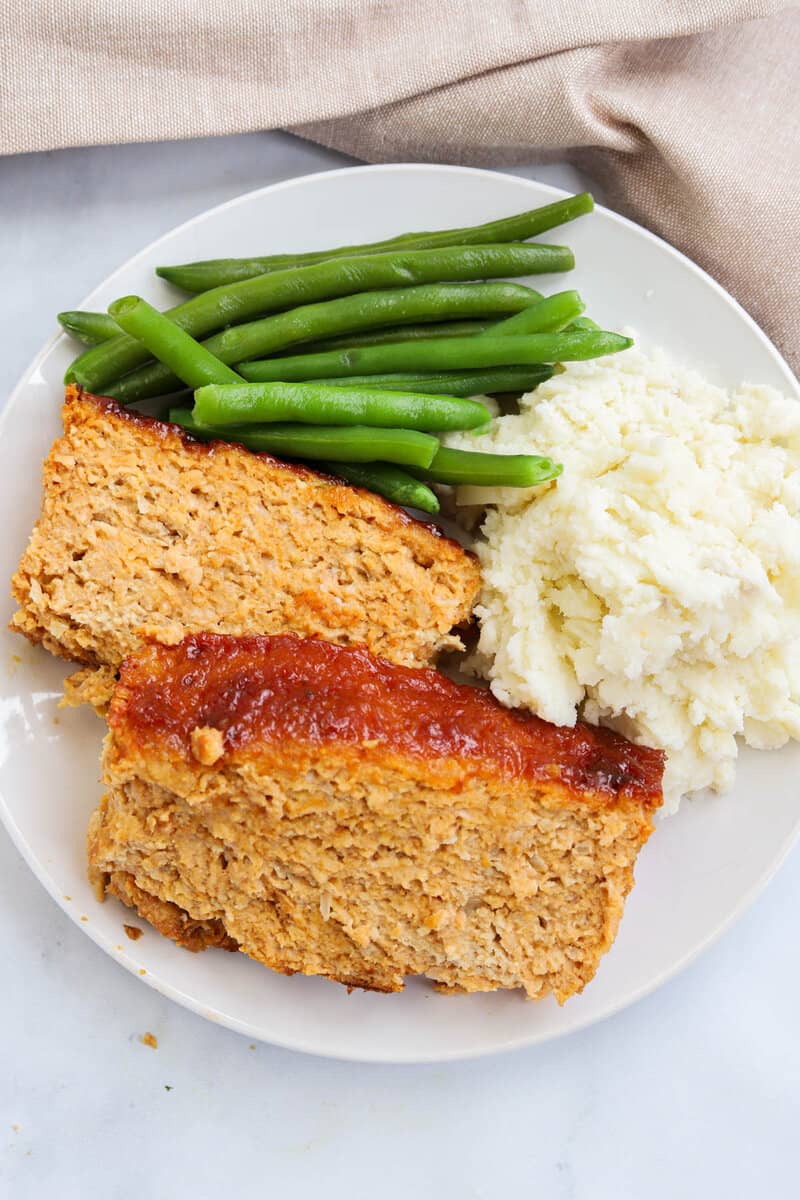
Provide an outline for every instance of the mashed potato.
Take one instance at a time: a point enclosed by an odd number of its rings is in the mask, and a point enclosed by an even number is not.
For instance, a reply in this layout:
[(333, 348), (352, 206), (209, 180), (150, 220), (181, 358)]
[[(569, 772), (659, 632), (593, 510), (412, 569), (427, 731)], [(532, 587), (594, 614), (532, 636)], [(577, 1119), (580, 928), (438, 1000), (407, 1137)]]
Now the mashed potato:
[(481, 636), (473, 667), (489, 679), (493, 693), (506, 704), (528, 707), (549, 721), (571, 726), (579, 713), (589, 721), (612, 725), (637, 741), (666, 749), (665, 811), (674, 811), (682, 794), (708, 786), (722, 791), (733, 783), (738, 734), (756, 748), (776, 747), (800, 735), (800, 403), (766, 387), (743, 386), (729, 393), (670, 363), (663, 354), (631, 351), (591, 363), (576, 363), (522, 400), (520, 414), (499, 418), (485, 436), (450, 435), (448, 444), (468, 449), (544, 453), (564, 463), (564, 473), (557, 483), (534, 492), (500, 491), (484, 522), (485, 541), (478, 545), (485, 581), (479, 608)]

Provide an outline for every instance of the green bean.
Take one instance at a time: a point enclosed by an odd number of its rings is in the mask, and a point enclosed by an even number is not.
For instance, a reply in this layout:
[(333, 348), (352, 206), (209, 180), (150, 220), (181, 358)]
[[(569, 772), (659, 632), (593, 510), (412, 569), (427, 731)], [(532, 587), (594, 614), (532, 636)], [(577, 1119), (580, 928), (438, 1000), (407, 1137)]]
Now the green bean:
[(79, 310), (60, 312), (57, 318), (61, 326), (71, 337), (87, 346), (94, 346), (120, 334), (120, 328), (112, 318), (106, 314)]
[(548, 458), (535, 455), (505, 455), (458, 450), (440, 446), (430, 466), (419, 473), (425, 478), (437, 482), (454, 485), (469, 484), (480, 486), (532, 487), (556, 478), (562, 473), (563, 467)]
[[(303, 353), (313, 353), (335, 349), (357, 347), (431, 338), (470, 336), (480, 334), (498, 324), (497, 318), (490, 320), (439, 321), (417, 325), (399, 325), (362, 332), (356, 332), (323, 339), (309, 343), (303, 343)], [(277, 356), (295, 353), (293, 349), (278, 352)], [(534, 298), (537, 294), (531, 290), (531, 305), (537, 302)]]
[(382, 463), (359, 464), (353, 463), (340, 463), (330, 464), (309, 462), (309, 466), (325, 473), (333, 473), (350, 483), (367, 489), (384, 497), (397, 504), (434, 514), (440, 510), (439, 500), (434, 492), (423, 483), (401, 469), (390, 464)]
[(383, 461), (409, 467), (424, 468), (428, 467), (439, 447), (438, 439), (428, 434), (408, 429), (379, 429), (363, 426), (309, 426), (291, 423), (262, 426), (229, 426), (223, 429), (214, 429), (198, 423), (189, 410), (171, 410), (170, 419), (194, 435), (206, 440), (216, 439), (236, 442), (254, 451), (265, 452), (292, 459), (312, 459), (351, 463)]
[(502, 336), (517, 335), (541, 332), (555, 332), (565, 329), (584, 311), (585, 306), (577, 291), (569, 290), (555, 294), (501, 322), (496, 323), (489, 332), (489, 336)]
[(186, 291), (198, 292), (272, 271), (309, 265), (328, 260), (359, 256), (397, 249), (428, 248), (523, 241), (592, 211), (594, 204), (591, 194), (581, 193), (545, 206), (481, 225), (433, 232), (408, 233), (379, 242), (297, 254), (282, 254), (249, 258), (208, 260), (175, 266), (157, 267), (156, 273)]
[[(570, 269), (575, 262), (569, 249), (532, 244), (495, 245), (397, 251), (387, 254), (333, 260), (294, 270), (277, 271), (202, 293), (168, 311), (167, 316), (193, 337), (200, 338), (219, 329), (268, 313), (306, 303), (382, 288), (407, 287), (416, 284), (494, 278)], [(65, 379), (95, 391), (103, 389), (148, 359), (148, 353), (136, 340), (123, 335), (86, 350), (66, 371)]]
[(241, 377), (162, 313), (137, 296), (128, 296), (113, 302), (109, 309), (110, 314), (125, 331), (136, 338), (182, 381), (192, 387), (198, 387), (210, 383), (241, 383)]
[(403, 371), (429, 371), (537, 363), (548, 363), (588, 359), (622, 350), (632, 345), (632, 340), (617, 334), (601, 331), (569, 331), (493, 338), (489, 336), (431, 340), (264, 360), (238, 363), (239, 373), (249, 381), (303, 381), (317, 378)]
[(528, 392), (554, 375), (553, 368), (547, 365), (509, 366), (470, 371), (446, 371), (435, 373), (418, 372), (326, 378), (314, 380), (319, 385), (344, 387), (361, 386), (376, 390), (421, 392), (428, 395), (444, 395), (460, 397), (510, 392)]
[(201, 425), (216, 428), (292, 421), (312, 425), (364, 425), (380, 428), (414, 429), (427, 432), (475, 429), (489, 423), (490, 414), (484, 405), (473, 400), (405, 392), (373, 390), (366, 388), (325, 387), (316, 384), (279, 382), (200, 387), (195, 393), (194, 418)]
[(572, 322), (570, 328), (574, 329), (591, 330), (597, 330), (601, 327), (590, 318), (584, 316), (578, 318)]
[[(300, 307), (255, 321), (237, 325), (212, 336), (204, 342), (205, 348), (227, 364), (272, 354), (290, 345), (334, 332), (349, 330), (356, 331), (401, 321), (455, 314), (503, 314), (518, 312), (534, 302), (535, 293), (520, 284), (490, 283), (425, 284), (420, 286), (354, 294)], [(106, 392), (125, 404), (175, 387), (176, 379), (163, 364), (150, 364), (126, 376)]]

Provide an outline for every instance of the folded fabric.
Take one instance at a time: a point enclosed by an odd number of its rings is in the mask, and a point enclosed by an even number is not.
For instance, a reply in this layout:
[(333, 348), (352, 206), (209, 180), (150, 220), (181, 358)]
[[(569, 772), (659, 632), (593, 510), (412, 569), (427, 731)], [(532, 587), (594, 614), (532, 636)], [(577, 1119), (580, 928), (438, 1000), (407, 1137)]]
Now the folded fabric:
[(611, 204), (680, 247), (736, 295), (795, 365), (800, 365), (800, 251), (793, 227), (800, 168), (797, 80), (800, 76), (800, 15), (796, 8), (752, 0), (677, 0), (666, 6), (635, 0), (600, 6), (539, 0), (247, 0), (175, 0), (166, 8), (159, 0), (41, 0), (36, 5), (6, 6), (0, 24), (1, 153), (79, 145), (203, 136), (284, 127), (368, 161), (427, 160), (497, 165), (568, 158), (601, 181)]

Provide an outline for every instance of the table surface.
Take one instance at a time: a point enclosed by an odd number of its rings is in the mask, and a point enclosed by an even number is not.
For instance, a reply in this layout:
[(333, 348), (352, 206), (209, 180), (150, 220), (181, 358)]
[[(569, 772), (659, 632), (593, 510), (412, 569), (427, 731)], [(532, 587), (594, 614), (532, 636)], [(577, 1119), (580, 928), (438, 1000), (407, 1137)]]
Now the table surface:
[[(797, 1018), (800, 960), (793, 915), (800, 911), (800, 857), (796, 851), (749, 913), (697, 963), (654, 995), (597, 1027), (541, 1048), (463, 1064), (394, 1068), (330, 1062), (251, 1043), (170, 1003), (111, 961), (57, 908), (0, 831), (0, 1029), (0, 1194), (19, 1200), (79, 1200), (96, 1193), (120, 1200), (256, 1195), (352, 1197), (451, 1196), (492, 1199), (510, 1191), (560, 1200), (768, 1195), (774, 1200), (798, 1194), (795, 1140), (800, 1113), (800, 1042)], [(53, 313), (74, 306), (98, 281), (152, 238), (220, 201), (268, 183), (348, 163), (343, 157), (280, 133), (180, 143), (76, 150), (0, 159), (0, 260), (3, 266), (0, 396), (4, 397), (53, 328)], [(589, 182), (565, 165), (517, 171), (576, 191)], [(139, 1040), (147, 1030), (159, 1039), (155, 1051)]]

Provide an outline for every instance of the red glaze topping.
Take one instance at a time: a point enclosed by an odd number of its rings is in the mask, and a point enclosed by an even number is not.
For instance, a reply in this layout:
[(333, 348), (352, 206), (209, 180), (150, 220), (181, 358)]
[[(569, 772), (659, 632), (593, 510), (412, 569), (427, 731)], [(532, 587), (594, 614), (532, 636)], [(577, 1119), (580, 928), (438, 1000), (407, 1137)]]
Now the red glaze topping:
[(579, 723), (575, 728), (553, 726), (522, 710), (506, 710), (487, 691), (454, 682), (435, 670), (403, 667), (375, 657), (362, 647), (345, 647), (292, 635), (235, 637), (201, 632), (172, 647), (151, 643), (122, 663), (120, 681), (108, 718), (110, 726), (129, 745), (191, 760), (191, 730), (209, 726), (224, 732), (224, 759), (258, 754), (258, 748), (291, 743), (315, 747), (333, 743), (359, 745), (369, 741), (408, 757), (430, 760), (454, 758), (510, 780), (556, 781), (578, 792), (603, 794), (606, 803), (625, 796), (655, 808), (661, 802), (662, 752), (634, 745), (612, 731)]

